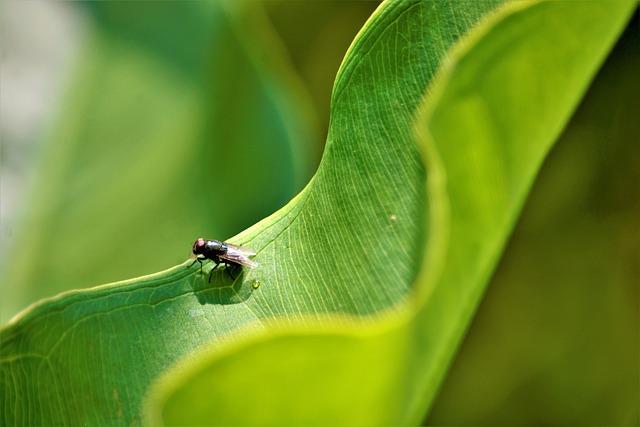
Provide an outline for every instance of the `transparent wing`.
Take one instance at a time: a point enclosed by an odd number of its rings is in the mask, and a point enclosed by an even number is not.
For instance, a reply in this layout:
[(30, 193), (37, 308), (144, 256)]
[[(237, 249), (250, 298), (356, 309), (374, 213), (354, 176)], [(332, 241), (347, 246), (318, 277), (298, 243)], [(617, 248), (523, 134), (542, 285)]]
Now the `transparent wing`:
[(221, 259), (233, 262), (249, 268), (254, 268), (259, 265), (248, 258), (255, 255), (255, 251), (248, 248), (235, 246), (235, 245), (228, 244), (228, 249), (226, 254), (220, 256)]
[(235, 254), (227, 252), (226, 254), (218, 256), (220, 259), (232, 262), (250, 268), (254, 268), (259, 265), (245, 256), (240, 254)]
[(245, 247), (241, 247), (228, 243), (225, 242), (228, 248), (228, 251), (237, 254), (241, 254), (247, 257), (251, 257), (256, 255), (255, 251), (249, 248)]

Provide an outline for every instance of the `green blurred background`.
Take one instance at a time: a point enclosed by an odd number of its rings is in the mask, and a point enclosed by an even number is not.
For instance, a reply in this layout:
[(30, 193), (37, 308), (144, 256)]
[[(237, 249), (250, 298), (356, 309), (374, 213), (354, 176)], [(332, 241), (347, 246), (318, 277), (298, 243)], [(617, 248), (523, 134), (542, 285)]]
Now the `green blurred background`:
[[(379, 2), (370, 1), (162, 2), (25, 2), (10, 0), (0, 4), (2, 63), (0, 100), (2, 257), (0, 319), (4, 322), (28, 304), (61, 291), (100, 284), (159, 271), (185, 260), (194, 237), (228, 238), (282, 206), (307, 182), (319, 161), (328, 123), (331, 88), (338, 66), (353, 37)], [(437, 424), (640, 424), (640, 123), (640, 38), (637, 19), (631, 23), (545, 165), (488, 291), (426, 423)]]

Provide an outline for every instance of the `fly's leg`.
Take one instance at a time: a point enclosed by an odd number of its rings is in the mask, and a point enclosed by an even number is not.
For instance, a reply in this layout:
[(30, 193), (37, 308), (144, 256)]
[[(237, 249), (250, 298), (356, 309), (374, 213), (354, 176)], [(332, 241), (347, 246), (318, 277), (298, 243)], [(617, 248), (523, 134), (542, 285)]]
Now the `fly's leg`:
[(190, 268), (197, 262), (201, 263), (200, 264), (200, 272), (202, 275), (202, 268), (203, 262), (201, 258), (196, 257), (196, 259), (190, 264), (188, 268)]
[(220, 261), (213, 260), (214, 263), (215, 261), (215, 266), (211, 269), (208, 280), (208, 284), (209, 283), (211, 282), (211, 278), (214, 271), (215, 270), (217, 269), (220, 264)]
[(232, 274), (232, 270), (234, 266), (231, 264), (225, 263), (225, 272), (229, 275), (231, 279), (235, 281), (237, 277)]

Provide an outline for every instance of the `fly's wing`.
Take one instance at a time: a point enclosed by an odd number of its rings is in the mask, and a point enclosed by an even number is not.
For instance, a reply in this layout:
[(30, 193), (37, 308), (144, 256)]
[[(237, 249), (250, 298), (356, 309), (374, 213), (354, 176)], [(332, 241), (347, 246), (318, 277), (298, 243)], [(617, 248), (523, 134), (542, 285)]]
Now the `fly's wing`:
[(247, 248), (234, 246), (236, 245), (227, 244), (228, 248), (226, 254), (218, 256), (222, 259), (233, 262), (249, 268), (254, 268), (259, 265), (248, 258), (255, 255), (255, 251)]
[(245, 247), (241, 247), (228, 243), (225, 242), (230, 252), (238, 253), (243, 255), (246, 257), (252, 257), (256, 255), (255, 251), (249, 248)]

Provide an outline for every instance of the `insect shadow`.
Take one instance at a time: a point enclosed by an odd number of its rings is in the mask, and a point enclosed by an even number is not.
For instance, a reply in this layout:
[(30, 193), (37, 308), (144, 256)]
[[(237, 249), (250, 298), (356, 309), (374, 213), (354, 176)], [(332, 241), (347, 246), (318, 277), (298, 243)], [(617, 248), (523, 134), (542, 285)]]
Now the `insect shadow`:
[(208, 270), (200, 271), (199, 267), (193, 266), (198, 269), (193, 276), (192, 287), (194, 294), (201, 305), (212, 304), (222, 305), (237, 304), (247, 300), (251, 295), (254, 289), (250, 282), (245, 280), (245, 273), (242, 268), (232, 266), (228, 266), (217, 268), (210, 274)]

